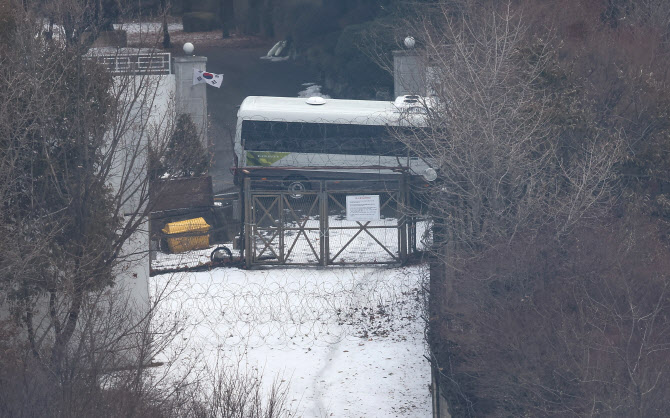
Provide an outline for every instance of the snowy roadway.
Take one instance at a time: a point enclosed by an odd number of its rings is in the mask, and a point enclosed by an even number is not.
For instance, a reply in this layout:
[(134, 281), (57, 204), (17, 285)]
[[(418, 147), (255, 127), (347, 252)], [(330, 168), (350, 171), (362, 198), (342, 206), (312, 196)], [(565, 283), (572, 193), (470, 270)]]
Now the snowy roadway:
[[(261, 374), (267, 389), (275, 379), (289, 384), (287, 403), (301, 417), (430, 417), (430, 401), (428, 386), (431, 374), (425, 355), (420, 289), (424, 269), (415, 266), (403, 268), (317, 268), (249, 270), (219, 268), (208, 272), (168, 274), (153, 277), (154, 296), (164, 289), (166, 297), (158, 316), (162, 320), (178, 320), (184, 324), (183, 333), (159, 360), (169, 360), (174, 367), (185, 369), (194, 363), (211, 372), (221, 364)], [(171, 353), (183, 350), (177, 359), (170, 359)]]

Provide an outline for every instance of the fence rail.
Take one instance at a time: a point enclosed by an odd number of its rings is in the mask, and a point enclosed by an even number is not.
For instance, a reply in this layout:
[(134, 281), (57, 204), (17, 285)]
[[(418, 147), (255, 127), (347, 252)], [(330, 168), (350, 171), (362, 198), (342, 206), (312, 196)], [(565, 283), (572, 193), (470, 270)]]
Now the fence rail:
[(103, 55), (96, 55), (91, 57), (92, 60), (104, 66), (107, 70), (116, 75), (125, 74), (137, 74), (164, 75), (171, 74), (172, 70), (171, 65), (171, 53), (142, 53), (140, 54), (125, 54)]

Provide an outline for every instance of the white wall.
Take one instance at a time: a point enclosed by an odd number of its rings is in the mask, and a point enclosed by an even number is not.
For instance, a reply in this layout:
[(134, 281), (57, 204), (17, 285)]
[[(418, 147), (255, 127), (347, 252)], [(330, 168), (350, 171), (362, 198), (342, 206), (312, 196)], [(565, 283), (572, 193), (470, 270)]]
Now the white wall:
[[(175, 75), (149, 76), (151, 99), (137, 104), (127, 110), (132, 114), (133, 126), (122, 139), (123, 143), (117, 156), (110, 185), (117, 191), (122, 188), (121, 193), (123, 199), (122, 210), (123, 214), (130, 214), (143, 209), (141, 199), (149, 191), (144, 188), (146, 184), (145, 179), (148, 173), (148, 142), (167, 137), (175, 112)], [(129, 290), (133, 300), (142, 311), (149, 307), (149, 294), (148, 290), (150, 261), (149, 256), (149, 240), (148, 219), (144, 219), (141, 226), (126, 243), (123, 249), (122, 260), (116, 271), (117, 287)], [(135, 84), (145, 83), (147, 76), (135, 76)], [(120, 182), (125, 178), (125, 184)]]

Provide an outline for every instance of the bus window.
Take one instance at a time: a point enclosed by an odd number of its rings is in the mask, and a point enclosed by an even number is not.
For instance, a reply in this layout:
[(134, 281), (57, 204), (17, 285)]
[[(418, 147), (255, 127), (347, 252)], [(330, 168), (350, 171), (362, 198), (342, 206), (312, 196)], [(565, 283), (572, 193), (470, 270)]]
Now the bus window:
[(386, 126), (372, 125), (338, 124), (244, 120), (242, 124), (242, 140), (247, 151), (265, 151), (325, 154), (372, 155), (389, 156), (406, 156), (408, 152), (406, 146), (400, 142), (391, 134)]

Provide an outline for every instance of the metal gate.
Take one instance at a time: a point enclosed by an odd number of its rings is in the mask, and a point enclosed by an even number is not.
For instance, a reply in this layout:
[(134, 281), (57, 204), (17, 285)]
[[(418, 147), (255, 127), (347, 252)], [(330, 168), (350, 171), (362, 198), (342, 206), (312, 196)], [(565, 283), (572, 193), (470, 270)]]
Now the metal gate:
[[(244, 220), (245, 260), (248, 267), (255, 265), (323, 265), (390, 264), (403, 262), (407, 257), (414, 229), (408, 226), (405, 207), (407, 200), (407, 187), (403, 177), (396, 180), (301, 180), (302, 186), (289, 192), (286, 181), (272, 180), (258, 180), (247, 178), (244, 185)], [(363, 221), (347, 220), (346, 196), (362, 196), (379, 196), (379, 219)]]

